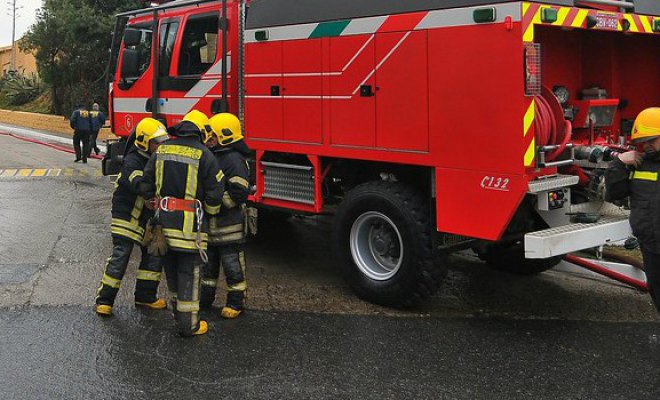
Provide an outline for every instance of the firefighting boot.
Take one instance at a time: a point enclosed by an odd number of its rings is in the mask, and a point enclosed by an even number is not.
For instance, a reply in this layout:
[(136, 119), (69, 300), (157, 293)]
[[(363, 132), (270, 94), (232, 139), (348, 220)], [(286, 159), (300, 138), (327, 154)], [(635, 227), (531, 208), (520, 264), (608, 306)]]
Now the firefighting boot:
[(101, 316), (112, 316), (112, 306), (100, 304), (96, 306), (96, 313)]
[(221, 317), (227, 319), (235, 319), (242, 313), (243, 309), (244, 291), (229, 291), (227, 295), (227, 300), (226, 305), (222, 308), (221, 313)]
[(165, 300), (161, 299), (157, 299), (156, 301), (149, 303), (150, 302), (145, 302), (135, 301), (135, 306), (138, 307), (143, 307), (156, 310), (159, 310), (167, 308), (167, 303)]
[(231, 307), (227, 306), (226, 306), (222, 308), (221, 313), (221, 317), (227, 319), (234, 319), (238, 317), (242, 312), (242, 310), (237, 310)]
[(203, 335), (207, 333), (208, 331), (208, 325), (206, 321), (202, 320), (201, 319), (199, 323), (199, 327), (194, 333), (193, 331), (193, 335)]

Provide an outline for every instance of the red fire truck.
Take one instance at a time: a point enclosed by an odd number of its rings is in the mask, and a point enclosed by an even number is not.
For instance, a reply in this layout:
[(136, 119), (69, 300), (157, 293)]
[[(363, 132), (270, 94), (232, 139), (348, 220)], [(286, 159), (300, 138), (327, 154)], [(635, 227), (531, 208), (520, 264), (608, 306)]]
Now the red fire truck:
[[(660, 4), (654, 0), (538, 0), (533, 2), (502, 0), (214, 0), (177, 0), (118, 15), (111, 61), (109, 103), (113, 132), (126, 137), (141, 118), (153, 115), (173, 125), (194, 108), (211, 115), (225, 110), (240, 115), (249, 145), (255, 152), (252, 203), (260, 208), (307, 214), (335, 214), (335, 229), (331, 240), (341, 269), (359, 296), (387, 306), (409, 306), (430, 297), (445, 276), (447, 253), (470, 248), (495, 268), (526, 274), (538, 273), (556, 265), (564, 254), (629, 238), (630, 232), (625, 211), (603, 201), (603, 170), (616, 152), (625, 151), (635, 114), (660, 102)], [(105, 166), (111, 165), (118, 151), (111, 150)]]

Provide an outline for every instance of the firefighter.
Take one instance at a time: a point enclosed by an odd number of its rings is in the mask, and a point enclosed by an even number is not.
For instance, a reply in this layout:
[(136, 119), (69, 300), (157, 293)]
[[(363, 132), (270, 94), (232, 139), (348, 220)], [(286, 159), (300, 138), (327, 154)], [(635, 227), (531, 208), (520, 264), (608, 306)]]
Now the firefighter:
[(89, 138), (92, 128), (92, 122), (90, 117), (90, 113), (84, 105), (80, 105), (72, 114), (70, 118), (70, 127), (74, 130), (73, 141), (74, 149), (76, 154), (76, 158), (74, 162), (78, 162), (87, 163), (87, 158), (89, 151), (88, 147), (89, 145)]
[(220, 313), (223, 318), (232, 319), (237, 317), (242, 313), (246, 287), (246, 264), (243, 246), (247, 231), (245, 205), (249, 192), (249, 168), (246, 160), (249, 150), (244, 141), (239, 119), (231, 113), (220, 113), (210, 119), (212, 134), (206, 144), (213, 151), (224, 174), (224, 192), (220, 214), (209, 219), (209, 236), (208, 263), (205, 265), (201, 301), (202, 307), (210, 308), (215, 298), (220, 266), (222, 266), (225, 276), (227, 288), (226, 302)]
[(152, 118), (144, 118), (136, 127), (134, 132), (135, 138), (134, 145), (129, 148), (124, 158), (122, 169), (115, 184), (115, 189), (112, 200), (112, 216), (111, 229), (113, 241), (113, 252), (107, 262), (96, 300), (96, 311), (99, 315), (108, 316), (112, 315), (112, 308), (129, 261), (135, 243), (141, 246), (141, 261), (136, 274), (135, 305), (155, 309), (165, 309), (166, 301), (157, 298), (157, 290), (161, 275), (162, 263), (159, 257), (150, 256), (142, 245), (146, 222), (153, 212), (145, 209), (144, 198), (138, 194), (139, 185), (143, 177), (143, 171), (151, 154), (168, 138), (165, 126)]
[(168, 285), (170, 306), (176, 319), (179, 333), (183, 336), (201, 335), (207, 332), (208, 328), (206, 321), (200, 320), (198, 315), (200, 283), (203, 262), (206, 262), (207, 234), (203, 232), (202, 222), (204, 213), (214, 215), (220, 211), (223, 190), (222, 185), (223, 175), (213, 155), (203, 144), (209, 129), (207, 116), (194, 109), (184, 117), (182, 122), (169, 131), (173, 138), (169, 142), (161, 146), (151, 158), (145, 169), (145, 175), (140, 189), (145, 198), (152, 199), (159, 219), (168, 249), (163, 261)]
[(630, 224), (634, 234), (640, 243), (649, 292), (656, 307), (660, 312), (660, 188), (658, 178), (660, 171), (660, 108), (648, 108), (640, 113), (634, 122), (631, 139), (633, 143), (638, 144), (638, 150), (629, 151), (619, 155), (612, 163), (606, 172), (606, 197), (607, 201), (620, 200), (630, 195)]
[(90, 112), (91, 126), (88, 149), (87, 157), (90, 156), (92, 149), (97, 155), (101, 152), (96, 143), (99, 132), (105, 123), (106, 118), (104, 114), (99, 110), (99, 104), (95, 103), (92, 106), (92, 111)]

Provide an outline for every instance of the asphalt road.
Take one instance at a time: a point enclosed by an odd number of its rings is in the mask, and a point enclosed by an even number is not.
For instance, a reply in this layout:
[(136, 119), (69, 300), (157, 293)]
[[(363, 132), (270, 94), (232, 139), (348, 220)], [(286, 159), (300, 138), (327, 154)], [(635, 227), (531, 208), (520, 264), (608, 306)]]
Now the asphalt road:
[(177, 337), (167, 311), (138, 311), (131, 306), (135, 264), (131, 264), (120, 293), (116, 315), (111, 319), (97, 319), (92, 307), (105, 259), (110, 254), (109, 215), (112, 180), (98, 175), (100, 162), (91, 159), (88, 165), (73, 164), (72, 155), (0, 134), (0, 393), (0, 399), (160, 399), (194, 397), (293, 399), (408, 399), (651, 399), (660, 397), (658, 379), (660, 322), (646, 295), (619, 284), (583, 274), (552, 271), (533, 277), (519, 277), (493, 271), (469, 255), (454, 256), (450, 273), (440, 292), (421, 309), (404, 312), (378, 307), (355, 298), (338, 274), (326, 240), (332, 223), (324, 218), (295, 218), (266, 232), (248, 246), (249, 311), (236, 321), (221, 321), (216, 310), (207, 314), (211, 328), (208, 336), (186, 340)]

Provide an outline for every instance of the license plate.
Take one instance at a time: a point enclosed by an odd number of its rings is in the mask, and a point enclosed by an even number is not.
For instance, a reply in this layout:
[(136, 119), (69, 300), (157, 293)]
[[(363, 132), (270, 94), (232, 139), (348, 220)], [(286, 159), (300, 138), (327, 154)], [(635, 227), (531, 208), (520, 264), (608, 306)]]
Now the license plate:
[(618, 20), (617, 16), (613, 15), (601, 14), (596, 14), (596, 22), (597, 20), (596, 27), (598, 28), (605, 29), (618, 30)]

